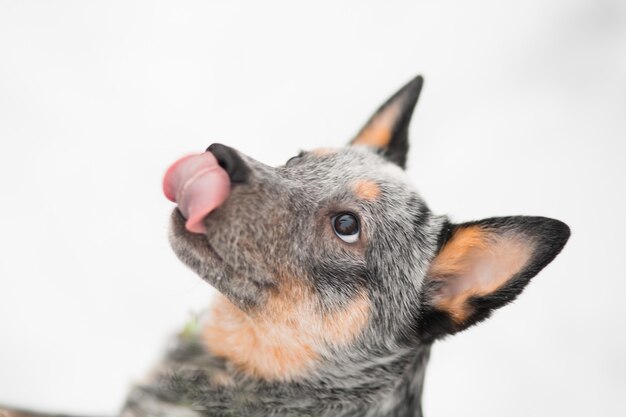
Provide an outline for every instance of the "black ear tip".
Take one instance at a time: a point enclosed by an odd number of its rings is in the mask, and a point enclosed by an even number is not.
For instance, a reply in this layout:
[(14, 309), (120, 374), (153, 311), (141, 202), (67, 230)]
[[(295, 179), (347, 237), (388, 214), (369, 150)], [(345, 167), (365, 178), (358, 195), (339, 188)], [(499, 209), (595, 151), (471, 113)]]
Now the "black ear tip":
[(415, 97), (416, 100), (420, 93), (423, 86), (424, 80), (423, 76), (422, 75), (418, 75), (410, 81), (403, 89), (404, 90), (410, 92), (410, 95), (414, 97)]
[(562, 221), (551, 218), (541, 217), (528, 217), (526, 226), (530, 226), (526, 229), (528, 233), (535, 238), (536, 245), (535, 254), (537, 265), (541, 269), (555, 258), (563, 249), (570, 237), (571, 231), (568, 225)]
[(543, 222), (543, 228), (545, 239), (549, 239), (552, 240), (555, 246), (559, 246), (559, 251), (567, 242), (571, 234), (571, 230), (567, 224), (559, 220), (550, 218), (542, 218)]
[(571, 230), (569, 226), (565, 223), (559, 220), (553, 219), (555, 223), (555, 228), (558, 230), (559, 234), (564, 242), (565, 244), (571, 235)]

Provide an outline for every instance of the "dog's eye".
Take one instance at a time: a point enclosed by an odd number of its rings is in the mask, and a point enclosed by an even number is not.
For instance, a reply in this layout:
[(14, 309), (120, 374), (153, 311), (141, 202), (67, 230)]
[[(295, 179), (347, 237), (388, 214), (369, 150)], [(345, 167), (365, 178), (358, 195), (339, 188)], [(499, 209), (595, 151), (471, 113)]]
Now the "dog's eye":
[(357, 219), (355, 215), (351, 213), (342, 213), (332, 218), (332, 224), (336, 235), (346, 243), (353, 243), (357, 241), (359, 237), (359, 224)]

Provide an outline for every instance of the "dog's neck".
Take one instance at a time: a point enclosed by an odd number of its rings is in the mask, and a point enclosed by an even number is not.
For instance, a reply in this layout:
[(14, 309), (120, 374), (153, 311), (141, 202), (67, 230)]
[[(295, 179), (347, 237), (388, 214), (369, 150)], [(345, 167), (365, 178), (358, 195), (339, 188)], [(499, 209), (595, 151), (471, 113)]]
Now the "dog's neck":
[(412, 356), (404, 372), (398, 379), (397, 383), (391, 392), (387, 394), (381, 402), (374, 409), (374, 413), (365, 415), (375, 417), (423, 417), (421, 399), (426, 369), (430, 353), (430, 346), (426, 346), (417, 350)]
[(288, 416), (421, 417), (421, 395), (430, 346), (393, 353), (382, 353), (367, 355), (376, 359), (365, 361), (344, 358), (341, 362), (327, 365), (313, 377), (293, 382), (269, 382), (243, 375), (231, 364), (208, 353), (200, 341), (186, 334), (181, 337), (175, 349), (171, 351), (151, 382), (135, 388), (130, 396), (122, 413), (122, 417), (135, 417), (152, 415), (157, 410), (168, 410), (168, 415), (184, 417), (197, 417), (201, 414), (215, 416)]

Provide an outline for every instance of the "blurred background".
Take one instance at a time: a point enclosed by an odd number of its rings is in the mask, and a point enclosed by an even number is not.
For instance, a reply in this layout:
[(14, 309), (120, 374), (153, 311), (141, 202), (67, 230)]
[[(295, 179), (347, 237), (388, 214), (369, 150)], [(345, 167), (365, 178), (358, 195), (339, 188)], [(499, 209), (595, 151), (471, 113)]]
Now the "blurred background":
[(0, 0), (0, 403), (58, 412), (106, 415), (118, 411), (127, 389), (158, 360), (169, 339), (193, 313), (208, 305), (214, 291), (179, 263), (165, 239), (171, 204), (160, 193), (164, 168), (184, 153), (204, 150), (211, 142), (224, 142), (270, 165), (281, 164), (301, 149), (344, 144), (384, 99), (419, 72), (427, 80), (411, 128), (410, 176), (432, 209), (460, 221), (512, 214), (544, 215), (567, 221), (574, 233), (563, 253), (534, 280), (517, 302), (497, 312), (491, 320), (434, 346), (423, 399), (426, 416), (624, 416), (626, 385), (626, 275), (623, 268), (626, 201), (626, 4), (623, 0), (429, 1), (318, 1), (309, 5), (287, 2), (32, 1)]

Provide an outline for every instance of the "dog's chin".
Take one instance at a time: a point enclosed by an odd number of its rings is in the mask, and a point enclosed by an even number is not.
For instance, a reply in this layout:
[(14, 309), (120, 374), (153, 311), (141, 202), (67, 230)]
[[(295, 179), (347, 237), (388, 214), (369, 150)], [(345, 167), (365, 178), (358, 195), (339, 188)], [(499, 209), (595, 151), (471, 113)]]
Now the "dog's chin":
[(257, 271), (246, 270), (246, 271), (235, 270), (236, 265), (231, 264), (229, 258), (225, 261), (219, 252), (221, 248), (214, 248), (206, 235), (189, 232), (185, 227), (186, 220), (176, 208), (172, 214), (169, 237), (170, 243), (177, 257), (204, 280), (241, 308), (246, 309), (263, 301), (266, 294), (266, 290), (272, 283), (267, 274)]
[(173, 250), (179, 259), (204, 279), (211, 282), (213, 277), (219, 278), (224, 272), (225, 268), (224, 261), (215, 249), (210, 244), (205, 234), (201, 234), (189, 232), (185, 226), (186, 219), (182, 215), (178, 209), (175, 209), (171, 216), (171, 221), (169, 237), (170, 243)]

